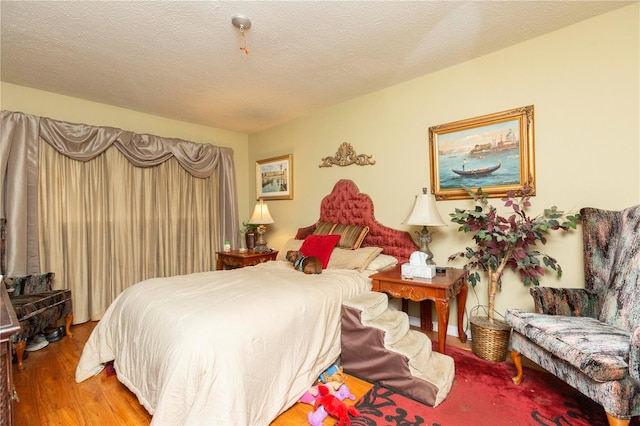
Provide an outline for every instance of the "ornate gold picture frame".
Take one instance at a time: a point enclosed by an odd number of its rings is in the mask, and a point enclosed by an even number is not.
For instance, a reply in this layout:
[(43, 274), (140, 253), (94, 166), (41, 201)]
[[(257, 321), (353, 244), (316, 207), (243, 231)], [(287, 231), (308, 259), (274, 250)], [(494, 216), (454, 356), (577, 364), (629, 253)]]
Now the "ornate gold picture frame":
[(262, 160), (256, 162), (256, 199), (275, 200), (289, 200), (293, 199), (293, 156), (291, 154)]
[(480, 187), (493, 198), (502, 197), (509, 191), (519, 191), (528, 183), (535, 195), (534, 122), (534, 106), (523, 107), (473, 118), (430, 127), (429, 132), (431, 176), (431, 185), (432, 191), (438, 200), (471, 198), (465, 188), (474, 189)]

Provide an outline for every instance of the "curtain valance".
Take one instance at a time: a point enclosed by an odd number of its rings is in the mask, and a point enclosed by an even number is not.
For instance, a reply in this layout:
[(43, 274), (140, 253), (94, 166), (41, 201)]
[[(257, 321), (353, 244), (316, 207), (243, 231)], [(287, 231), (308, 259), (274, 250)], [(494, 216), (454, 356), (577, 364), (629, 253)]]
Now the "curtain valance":
[(194, 176), (200, 178), (210, 177), (214, 171), (220, 156), (220, 149), (211, 145), (191, 142), (173, 138), (164, 138), (147, 134), (140, 134), (115, 128), (105, 127), (98, 127), (81, 124), (76, 124), (58, 121), (47, 118), (41, 118), (39, 123), (40, 137), (59, 152), (64, 155), (79, 161), (88, 161), (96, 157), (113, 145), (134, 165), (138, 167), (151, 167), (160, 164), (173, 156), (184, 169)]

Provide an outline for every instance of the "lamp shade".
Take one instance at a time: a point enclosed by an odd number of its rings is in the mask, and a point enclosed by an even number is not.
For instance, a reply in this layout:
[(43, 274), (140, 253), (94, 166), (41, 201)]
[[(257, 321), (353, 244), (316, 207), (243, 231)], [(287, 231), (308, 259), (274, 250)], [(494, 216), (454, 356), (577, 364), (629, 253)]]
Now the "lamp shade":
[(410, 225), (439, 226), (445, 226), (447, 225), (441, 217), (436, 205), (434, 196), (427, 193), (427, 188), (423, 188), (423, 194), (416, 196), (415, 204), (410, 214), (404, 223)]
[(248, 223), (251, 224), (258, 224), (256, 225), (265, 224), (270, 224), (275, 223), (269, 212), (268, 207), (261, 199), (256, 205), (253, 213)]

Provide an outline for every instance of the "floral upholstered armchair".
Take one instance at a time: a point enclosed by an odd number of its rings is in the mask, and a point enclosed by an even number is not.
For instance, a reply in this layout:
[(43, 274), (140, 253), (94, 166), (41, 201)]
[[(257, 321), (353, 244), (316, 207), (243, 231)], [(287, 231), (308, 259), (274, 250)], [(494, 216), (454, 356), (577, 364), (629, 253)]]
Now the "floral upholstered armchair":
[(72, 309), (71, 290), (52, 290), (53, 273), (15, 276), (6, 276), (6, 219), (0, 217), (0, 273), (3, 277), (2, 284), (6, 286), (10, 299), (20, 325), (21, 329), (12, 339), (16, 355), (19, 371), (24, 369), (23, 359), (27, 339), (37, 335), (63, 318), (65, 318), (65, 331), (68, 336), (72, 336), (70, 329), (72, 318)]
[(631, 417), (640, 416), (640, 205), (617, 212), (588, 208), (582, 209), (585, 289), (570, 289), (535, 287), (530, 289), (535, 305), (535, 314), (513, 309), (507, 310), (506, 319), (512, 329), (511, 343), (513, 360), (518, 374), (512, 380), (518, 385), (522, 379), (521, 354), (538, 364), (605, 408), (609, 425), (628, 425)]

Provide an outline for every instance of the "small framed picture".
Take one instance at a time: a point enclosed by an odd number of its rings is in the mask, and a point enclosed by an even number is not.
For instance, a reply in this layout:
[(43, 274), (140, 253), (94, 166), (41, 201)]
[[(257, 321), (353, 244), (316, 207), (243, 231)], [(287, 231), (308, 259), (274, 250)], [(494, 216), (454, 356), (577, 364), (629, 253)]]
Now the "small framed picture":
[(256, 162), (256, 182), (257, 194), (256, 199), (285, 200), (293, 200), (293, 155), (287, 155), (261, 160)]
[(480, 187), (492, 198), (504, 197), (508, 191), (518, 192), (526, 185), (530, 186), (535, 195), (535, 170), (533, 124), (535, 108), (531, 105), (506, 111), (435, 126), (429, 128), (431, 179), (432, 192), (438, 200), (471, 198), (466, 188), (473, 189)]

